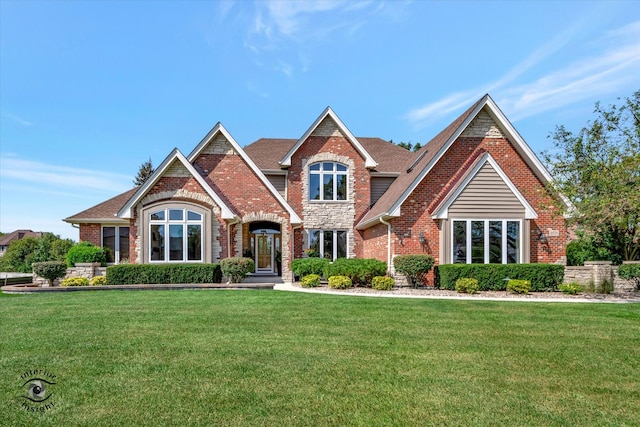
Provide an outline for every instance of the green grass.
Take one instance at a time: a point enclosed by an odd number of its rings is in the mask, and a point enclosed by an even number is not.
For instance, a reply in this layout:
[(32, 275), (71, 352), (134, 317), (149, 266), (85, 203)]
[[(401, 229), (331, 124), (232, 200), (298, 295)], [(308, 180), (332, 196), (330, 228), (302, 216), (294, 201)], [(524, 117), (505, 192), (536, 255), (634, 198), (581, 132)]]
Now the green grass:
[[(640, 305), (497, 302), (370, 298), (262, 291), (106, 291), (1, 298), (0, 303), (0, 425), (276, 425), (364, 425), (508, 425), (552, 425), (635, 426), (640, 418)], [(21, 409), (22, 373), (30, 369), (44, 369), (56, 375), (56, 384), (50, 387), (54, 408), (39, 415)]]

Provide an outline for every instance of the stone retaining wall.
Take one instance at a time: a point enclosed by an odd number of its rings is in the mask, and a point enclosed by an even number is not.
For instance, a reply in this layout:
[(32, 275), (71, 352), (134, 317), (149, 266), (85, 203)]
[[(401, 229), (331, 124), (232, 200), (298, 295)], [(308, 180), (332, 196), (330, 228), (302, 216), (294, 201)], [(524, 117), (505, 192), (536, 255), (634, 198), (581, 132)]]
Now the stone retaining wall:
[[(54, 286), (59, 286), (62, 281), (67, 278), (78, 277), (84, 277), (90, 280), (96, 276), (106, 276), (106, 267), (101, 267), (99, 263), (77, 263), (76, 267), (68, 268), (65, 277), (54, 281)], [(49, 283), (47, 279), (41, 277), (34, 273), (33, 274), (33, 283), (43, 287), (49, 287)]]
[(634, 285), (632, 281), (620, 278), (617, 273), (618, 266), (612, 266), (611, 261), (587, 261), (584, 266), (565, 266), (564, 283), (575, 282), (585, 285), (592, 285), (597, 289), (606, 281), (613, 283), (615, 291), (628, 291), (632, 289)]

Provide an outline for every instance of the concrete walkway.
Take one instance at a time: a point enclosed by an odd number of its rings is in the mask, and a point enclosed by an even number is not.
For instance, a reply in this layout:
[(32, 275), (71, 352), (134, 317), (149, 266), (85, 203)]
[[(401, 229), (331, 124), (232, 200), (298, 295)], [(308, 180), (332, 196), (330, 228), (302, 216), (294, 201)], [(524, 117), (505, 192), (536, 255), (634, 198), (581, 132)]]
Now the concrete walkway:
[(335, 290), (312, 288), (303, 288), (290, 284), (280, 283), (274, 285), (273, 290), (283, 291), (309, 293), (349, 296), (369, 297), (392, 298), (429, 299), (452, 300), (477, 301), (497, 301), (520, 302), (570, 303), (640, 303), (640, 294), (635, 298), (626, 299), (613, 296), (609, 296), (601, 298), (586, 298), (578, 296), (572, 296), (560, 294), (553, 298), (535, 297), (524, 295), (521, 296), (515, 295), (508, 297), (472, 295), (463, 294), (455, 295), (437, 295), (411, 294), (411, 290), (404, 293), (397, 293), (369, 290), (361, 292), (346, 290)]

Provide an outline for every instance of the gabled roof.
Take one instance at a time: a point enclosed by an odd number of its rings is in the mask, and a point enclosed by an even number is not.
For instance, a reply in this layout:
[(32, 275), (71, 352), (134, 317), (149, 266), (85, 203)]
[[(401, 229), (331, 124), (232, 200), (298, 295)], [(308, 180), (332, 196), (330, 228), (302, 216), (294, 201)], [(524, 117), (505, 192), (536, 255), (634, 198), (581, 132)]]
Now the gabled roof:
[(177, 148), (173, 148), (175, 149), (171, 152), (143, 185), (139, 187), (133, 195), (119, 211), (117, 215), (121, 218), (132, 218), (133, 214), (132, 209), (147, 193), (158, 181), (165, 173), (172, 164), (176, 161), (180, 162), (221, 209), (221, 215), (223, 219), (235, 219), (236, 215), (234, 213), (213, 190), (191, 164)]
[(434, 210), (431, 218), (438, 219), (444, 219), (448, 218), (448, 209), (454, 203), (458, 197), (486, 163), (489, 163), (494, 170), (525, 209), (525, 219), (537, 219), (538, 216), (534, 209), (500, 167), (490, 153), (486, 152), (475, 161), (467, 170), (458, 182), (439, 205)]
[(22, 239), (22, 238), (31, 237), (40, 238), (44, 234), (41, 232), (35, 232), (31, 230), (21, 229), (22, 230), (17, 230), (6, 234), (0, 237), (0, 246), (9, 246), (11, 242)]
[(119, 222), (128, 223), (128, 221), (118, 218), (117, 213), (122, 207), (135, 193), (138, 188), (136, 187), (81, 212), (64, 219), (65, 222), (74, 224), (85, 223), (92, 223)]
[(262, 172), (256, 165), (249, 155), (245, 152), (219, 121), (188, 156), (188, 162), (193, 163), (202, 151), (215, 137), (218, 133), (222, 134), (229, 143), (272, 194), (290, 215), (290, 222), (293, 224), (301, 224), (302, 221), (292, 208), (275, 188)]
[(401, 215), (400, 207), (456, 140), (480, 112), (484, 108), (513, 143), (515, 148), (542, 182), (549, 182), (553, 179), (550, 174), (498, 107), (490, 96), (486, 94), (457, 118), (419, 151), (417, 157), (414, 161), (407, 164), (407, 169), (394, 182), (359, 223), (356, 228), (364, 229), (377, 223), (382, 219), (387, 219)]
[(293, 155), (307, 139), (316, 129), (325, 118), (329, 117), (334, 121), (339, 129), (347, 139), (356, 149), (365, 160), (365, 168), (374, 168), (378, 165), (373, 158), (362, 145), (353, 135), (330, 107), (327, 107), (307, 130), (303, 135), (289, 150), (278, 163), (283, 167), (287, 167), (291, 166), (291, 159)]
[[(356, 138), (373, 157), (377, 165), (372, 172), (395, 174), (399, 174), (403, 169), (408, 161), (414, 159), (418, 155), (381, 138), (361, 137)], [(248, 155), (263, 172), (269, 171), (274, 172), (281, 170), (281, 166), (279, 162), (294, 145), (298, 141), (295, 139), (269, 138), (262, 138), (243, 148)]]

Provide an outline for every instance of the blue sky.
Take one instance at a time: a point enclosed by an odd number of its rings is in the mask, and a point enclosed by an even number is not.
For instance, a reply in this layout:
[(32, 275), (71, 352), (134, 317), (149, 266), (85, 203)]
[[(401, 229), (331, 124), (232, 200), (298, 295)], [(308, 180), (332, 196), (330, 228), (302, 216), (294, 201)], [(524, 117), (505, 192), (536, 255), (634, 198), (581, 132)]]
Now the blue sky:
[(262, 137), (298, 138), (329, 104), (355, 135), (414, 142), (427, 142), (481, 96), (488, 92), (537, 154), (552, 147), (547, 135), (560, 123), (577, 132), (591, 117), (595, 101), (609, 104), (640, 89), (640, 1), (535, 2), (329, 1), (316, 2), (92, 1), (0, 1), (0, 231), (7, 232), (20, 228), (51, 232), (78, 240), (78, 231), (60, 220), (129, 189), (140, 164), (149, 158), (158, 166), (175, 146), (187, 154), (219, 120), (242, 146)]

